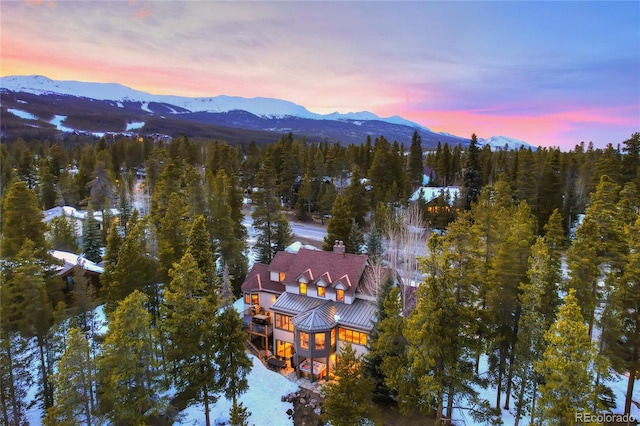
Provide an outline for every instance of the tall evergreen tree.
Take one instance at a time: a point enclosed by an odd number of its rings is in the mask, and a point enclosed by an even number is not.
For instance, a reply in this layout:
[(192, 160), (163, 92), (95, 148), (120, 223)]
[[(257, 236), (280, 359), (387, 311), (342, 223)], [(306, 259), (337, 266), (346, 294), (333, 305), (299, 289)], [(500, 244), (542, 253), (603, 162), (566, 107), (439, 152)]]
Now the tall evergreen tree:
[(186, 205), (183, 198), (178, 194), (175, 193), (170, 196), (168, 205), (164, 216), (161, 221), (157, 234), (158, 244), (158, 254), (159, 278), (165, 282), (168, 278), (168, 272), (172, 265), (181, 259), (187, 247), (187, 237), (190, 224)]
[(412, 138), (409, 152), (408, 169), (409, 179), (411, 183), (412, 189), (422, 186), (423, 174), (424, 174), (423, 163), (422, 138), (416, 129), (412, 136)]
[(192, 225), (188, 240), (187, 253), (191, 254), (196, 262), (199, 269), (202, 275), (202, 279), (210, 290), (216, 290), (219, 285), (217, 281), (215, 262), (216, 260), (213, 253), (211, 239), (208, 231), (206, 228), (206, 219), (201, 215), (196, 217)]
[(365, 187), (361, 182), (362, 177), (359, 169), (356, 165), (352, 172), (350, 184), (346, 189), (344, 193), (344, 198), (349, 210), (349, 216), (356, 221), (357, 225), (362, 228), (365, 224), (365, 217), (369, 210), (369, 204)]
[(276, 251), (275, 247), (277, 235), (276, 228), (283, 214), (280, 209), (280, 203), (277, 197), (276, 186), (275, 180), (273, 174), (274, 167), (270, 156), (268, 154), (261, 165), (256, 178), (256, 184), (260, 190), (254, 192), (252, 200), (254, 208), (252, 215), (254, 222), (254, 227), (258, 234), (255, 246), (258, 256), (258, 261), (262, 263), (270, 263), (274, 256)]
[(347, 343), (341, 350), (339, 354), (335, 371), (336, 380), (328, 383), (323, 389), (325, 393), (324, 412), (323, 419), (336, 426), (347, 426), (356, 425), (370, 413), (371, 403), (371, 393), (374, 387), (373, 381), (364, 374), (364, 365), (362, 356), (357, 356), (351, 344)]
[(238, 400), (239, 396), (247, 390), (249, 386), (247, 376), (252, 367), (252, 363), (247, 354), (245, 345), (246, 335), (242, 327), (242, 320), (233, 306), (226, 300), (226, 305), (220, 314), (215, 329), (216, 337), (214, 347), (216, 355), (216, 363), (219, 369), (218, 379), (216, 384), (219, 389), (224, 389), (223, 395), (232, 401), (232, 406), (230, 414), (233, 420), (239, 424), (244, 424), (249, 414)]
[(381, 368), (385, 378), (384, 383), (398, 403), (401, 414), (405, 415), (410, 413), (418, 408), (420, 400), (417, 394), (417, 377), (411, 374), (411, 369), (407, 354), (407, 341), (405, 337), (406, 321), (402, 314), (403, 304), (399, 287), (393, 287), (384, 302), (384, 318), (378, 324), (379, 335), (377, 341), (372, 344), (372, 348), (382, 359)]
[(349, 207), (345, 198), (338, 196), (335, 201), (332, 210), (332, 217), (329, 219), (327, 229), (327, 234), (324, 239), (323, 250), (330, 251), (333, 249), (336, 240), (341, 241), (347, 241), (351, 227), (351, 221), (349, 215)]
[(423, 272), (427, 274), (425, 281), (418, 289), (417, 304), (408, 321), (405, 333), (408, 343), (408, 357), (411, 372), (418, 384), (417, 392), (422, 403), (419, 408), (422, 412), (436, 411), (436, 424), (452, 418), (455, 398), (463, 394), (471, 405), (471, 413), (474, 418), (481, 418), (487, 414), (484, 409), (477, 409), (478, 395), (471, 385), (475, 378), (471, 360), (474, 354), (472, 342), (475, 338), (475, 327), (476, 317), (473, 306), (457, 300), (455, 276), (457, 272), (448, 262), (440, 237), (434, 236), (429, 241), (430, 256), (423, 263)]
[(121, 302), (114, 313), (104, 340), (102, 357), (99, 361), (99, 369), (101, 373), (102, 398), (101, 405), (102, 412), (113, 424), (143, 424), (152, 416), (164, 413), (167, 406), (166, 398), (161, 396), (164, 391), (161, 378), (161, 372), (158, 365), (158, 338), (151, 326), (151, 317), (144, 306), (147, 302), (147, 297), (138, 291), (134, 291)]
[(11, 184), (4, 198), (2, 213), (2, 239), (0, 243), (0, 256), (5, 259), (11, 258), (18, 254), (24, 243), (28, 239), (34, 243), (34, 256), (40, 259), (48, 259), (47, 251), (48, 247), (45, 240), (46, 225), (43, 220), (44, 216), (38, 205), (35, 193), (27, 187), (26, 182), (16, 181)]
[(216, 315), (218, 304), (218, 294), (206, 281), (190, 249), (169, 273), (171, 280), (165, 292), (165, 301), (162, 307), (163, 326), (169, 343), (166, 352), (166, 358), (174, 365), (175, 371), (174, 380), (178, 391), (204, 404), (206, 425), (210, 426), (209, 403), (215, 402), (216, 378), (220, 374), (215, 363)]
[(77, 231), (75, 228), (75, 223), (70, 219), (65, 216), (54, 217), (47, 225), (48, 229), (48, 240), (52, 249), (76, 253), (78, 252)]
[(576, 422), (575, 412), (596, 412), (603, 407), (593, 407), (594, 391), (593, 381), (595, 376), (594, 365), (596, 358), (595, 348), (589, 336), (588, 327), (585, 323), (576, 298), (576, 293), (575, 289), (570, 289), (560, 309), (556, 320), (545, 334), (544, 338), (547, 346), (540, 362), (535, 363), (535, 371), (542, 376), (543, 383), (540, 387), (540, 396), (538, 400), (540, 407), (540, 421), (545, 422), (570, 425)]
[(628, 383), (625, 399), (624, 414), (630, 414), (634, 390), (634, 384), (640, 371), (640, 218), (637, 218), (634, 225), (626, 228), (626, 236), (629, 248), (622, 274), (614, 277), (611, 293), (606, 307), (603, 314), (603, 330), (602, 339), (604, 346), (604, 354), (610, 359), (612, 367), (619, 373), (628, 375)]
[(534, 411), (538, 378), (534, 369), (534, 363), (541, 360), (544, 349), (544, 340), (545, 324), (554, 320), (555, 312), (550, 311), (551, 315), (543, 315), (547, 308), (543, 303), (545, 293), (548, 288), (547, 277), (551, 274), (549, 270), (554, 267), (550, 261), (549, 250), (543, 239), (539, 236), (532, 248), (532, 254), (529, 260), (528, 281), (520, 284), (520, 302), (522, 309), (518, 324), (518, 339), (515, 344), (514, 351), (514, 374), (515, 396), (515, 426), (519, 424), (521, 417), (529, 411), (533, 424), (536, 415)]
[[(147, 224), (146, 220), (140, 220), (126, 236), (118, 253), (118, 260), (115, 265), (108, 263), (101, 277), (101, 282), (106, 301), (105, 311), (108, 315), (116, 309), (118, 302), (122, 300), (135, 290), (148, 290), (147, 286), (155, 281), (155, 262), (149, 254), (146, 244)], [(156, 296), (152, 290), (152, 296)]]
[(463, 173), (462, 200), (466, 210), (470, 210), (472, 205), (477, 199), (483, 186), (482, 175), (482, 170), (479, 155), (481, 154), (477, 144), (477, 137), (474, 132), (471, 137), (470, 143), (466, 151), (466, 158)]
[(380, 323), (386, 319), (385, 302), (391, 291), (394, 283), (392, 274), (387, 274), (386, 278), (382, 281), (379, 292), (376, 295), (377, 308), (376, 315), (372, 330), (367, 341), (368, 351), (363, 360), (364, 364), (365, 374), (374, 381), (374, 389), (373, 394), (374, 398), (390, 398), (390, 389), (385, 385), (384, 381), (385, 377), (381, 366), (385, 353), (377, 350), (381, 349), (377, 343), (380, 336)]
[(90, 425), (95, 423), (94, 414), (94, 407), (95, 401), (93, 400), (95, 381), (93, 374), (95, 370), (90, 353), (89, 343), (83, 332), (77, 328), (72, 328), (68, 335), (65, 350), (57, 366), (57, 372), (52, 376), (55, 390), (54, 399), (56, 404), (48, 409), (45, 421), (46, 425)]
[(83, 256), (89, 260), (96, 263), (102, 261), (101, 250), (103, 246), (102, 235), (99, 222), (95, 218), (91, 207), (88, 212), (88, 216), (83, 226), (82, 251)]
[(363, 247), (365, 243), (363, 234), (360, 228), (354, 219), (352, 219), (351, 226), (349, 232), (348, 238), (345, 242), (345, 251), (348, 253), (357, 254), (361, 254)]

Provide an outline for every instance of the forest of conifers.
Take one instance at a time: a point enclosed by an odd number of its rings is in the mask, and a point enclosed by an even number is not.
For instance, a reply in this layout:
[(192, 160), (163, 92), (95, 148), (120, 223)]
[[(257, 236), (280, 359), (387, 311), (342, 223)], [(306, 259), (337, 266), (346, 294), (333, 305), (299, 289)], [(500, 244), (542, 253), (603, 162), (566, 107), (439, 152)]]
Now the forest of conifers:
[[(153, 139), (110, 136), (94, 141), (68, 136), (59, 140), (4, 141), (0, 149), (0, 187), (2, 198), (0, 369), (1, 422), (20, 426), (28, 403), (27, 390), (35, 383), (44, 421), (51, 424), (125, 424), (169, 419), (167, 406), (183, 407), (196, 401), (208, 407), (220, 393), (234, 399), (231, 422), (244, 425), (248, 409), (235, 400), (247, 387), (245, 377), (251, 364), (246, 357), (241, 320), (226, 308), (238, 296), (247, 271), (247, 234), (243, 223), (243, 197), (251, 197), (257, 241), (253, 249), (258, 261), (266, 263), (293, 238), (283, 211), (295, 212), (299, 220), (329, 219), (325, 249), (342, 239), (349, 252), (369, 254), (371, 262), (394, 266), (387, 249), (414, 212), (429, 231), (437, 228), (417, 266), (421, 282), (413, 292), (406, 290), (408, 277), (400, 275), (399, 285), (379, 282), (377, 323), (369, 340), (369, 356), (359, 361), (362, 375), (370, 378), (372, 396), (396, 400), (402, 413), (420, 412), (434, 414), (437, 422), (451, 417), (460, 405), (479, 421), (496, 421), (501, 406), (514, 408), (517, 420), (528, 415), (543, 423), (573, 423), (576, 411), (630, 413), (640, 358), (640, 133), (601, 150), (582, 143), (567, 153), (555, 148), (500, 150), (478, 147), (474, 134), (468, 146), (440, 145), (424, 152), (417, 132), (408, 148), (381, 136), (358, 145), (312, 143), (289, 134), (268, 145), (196, 141), (181, 136), (165, 143)], [(106, 266), (97, 286), (83, 282), (80, 270), (70, 291), (52, 270), (51, 248), (79, 253)], [(60, 204), (89, 210), (80, 245), (69, 220), (42, 221), (44, 211)], [(409, 196), (422, 185), (425, 173), (431, 186), (459, 186), (461, 197), (409, 204)], [(606, 381), (612, 371), (629, 377), (624, 406), (615, 407)], [(108, 326), (106, 336), (94, 328), (94, 307), (104, 304)], [(496, 389), (494, 401), (481, 400), (476, 389), (489, 386)], [(337, 426), (348, 415), (329, 405), (327, 414)], [(168, 401), (166, 389), (174, 387), (179, 397)], [(488, 366), (488, 374), (478, 374), (482, 361)], [(102, 211), (102, 228), (92, 215)]]

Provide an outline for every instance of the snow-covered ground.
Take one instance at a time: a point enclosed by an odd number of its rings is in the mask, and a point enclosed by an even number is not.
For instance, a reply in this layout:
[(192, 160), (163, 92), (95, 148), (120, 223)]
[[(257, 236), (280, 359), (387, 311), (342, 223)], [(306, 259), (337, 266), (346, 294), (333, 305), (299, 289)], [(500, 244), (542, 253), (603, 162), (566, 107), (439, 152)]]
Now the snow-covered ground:
[[(604, 382), (606, 386), (610, 387), (615, 397), (616, 408), (612, 410), (613, 413), (620, 414), (624, 413), (624, 406), (628, 382), (628, 378), (612, 371), (611, 378)], [(465, 410), (455, 409), (453, 416), (453, 422), (457, 425), (468, 425), (484, 424), (475, 422), (469, 413)], [(479, 393), (479, 397), (488, 401), (490, 405), (494, 406), (497, 396), (497, 389), (489, 386), (486, 390), (476, 386), (475, 388)], [(502, 420), (504, 425), (511, 425), (515, 424), (515, 410), (514, 405), (515, 401), (512, 397), (509, 410), (502, 408)], [(487, 356), (485, 355), (480, 358), (479, 377), (486, 377), (488, 373), (488, 367)], [(636, 379), (634, 387), (634, 401), (640, 400), (640, 379)], [(636, 419), (640, 419), (640, 407), (632, 405), (630, 414)], [(530, 415), (528, 414), (521, 419), (521, 424), (526, 425), (530, 425)], [(503, 392), (501, 399), (501, 404), (504, 405), (505, 395)], [(464, 401), (455, 405), (463, 406), (468, 405)]]
[[(290, 381), (280, 374), (267, 369), (255, 356), (249, 355), (253, 363), (253, 368), (248, 376), (249, 390), (244, 394), (240, 396), (239, 400), (251, 413), (247, 423), (258, 426), (281, 425), (289, 425), (294, 424), (285, 411), (293, 408), (292, 402), (281, 402), (281, 396), (297, 391), (298, 385)], [(175, 424), (192, 426), (205, 425), (203, 404), (189, 407), (181, 413), (184, 417)], [(210, 416), (213, 424), (228, 423), (231, 402), (222, 396), (210, 409)]]
[[(282, 396), (298, 390), (298, 385), (278, 373), (267, 369), (254, 355), (249, 355), (253, 363), (253, 367), (247, 378), (249, 383), (249, 390), (238, 398), (250, 412), (249, 423), (257, 426), (264, 425), (287, 425), (294, 424), (285, 411), (293, 407), (292, 403), (280, 401)], [(214, 404), (210, 404), (210, 418), (213, 424), (219, 425), (228, 423), (231, 406), (231, 402), (221, 395), (219, 400)], [(201, 403), (187, 408), (180, 413), (180, 419), (174, 424), (179, 425), (205, 425), (204, 407)], [(35, 406), (26, 411), (29, 426), (38, 426), (42, 424), (40, 407)], [(102, 304), (96, 310), (96, 329), (98, 333), (104, 334), (107, 330), (103, 308)], [(28, 401), (34, 401), (39, 386), (34, 384), (28, 392)], [(234, 303), (234, 307), (241, 312), (243, 308), (243, 299), (239, 299)], [(37, 364), (35, 361), (31, 366), (33, 378), (37, 375)], [(34, 338), (32, 345), (36, 344)]]

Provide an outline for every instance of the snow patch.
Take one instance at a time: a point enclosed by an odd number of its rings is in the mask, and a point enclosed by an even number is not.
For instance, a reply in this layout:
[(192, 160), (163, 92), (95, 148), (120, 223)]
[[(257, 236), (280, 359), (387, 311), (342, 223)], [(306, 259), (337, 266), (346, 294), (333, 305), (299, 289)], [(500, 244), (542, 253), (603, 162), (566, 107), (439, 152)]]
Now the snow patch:
[(23, 119), (32, 120), (38, 120), (38, 118), (32, 114), (28, 112), (12, 108), (7, 108), (7, 111), (16, 116)]
[(144, 127), (145, 123), (146, 122), (132, 122), (127, 124), (126, 129), (128, 131), (139, 129)]

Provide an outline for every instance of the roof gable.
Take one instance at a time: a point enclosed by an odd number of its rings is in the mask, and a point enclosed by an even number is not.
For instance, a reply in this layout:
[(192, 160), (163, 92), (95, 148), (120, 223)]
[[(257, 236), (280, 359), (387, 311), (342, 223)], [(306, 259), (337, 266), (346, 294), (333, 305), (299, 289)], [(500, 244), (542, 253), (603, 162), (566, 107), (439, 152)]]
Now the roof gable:
[(338, 281), (342, 282), (347, 292), (354, 295), (357, 285), (360, 281), (367, 264), (367, 256), (362, 255), (346, 254), (323, 251), (317, 251), (309, 250), (302, 248), (295, 256), (289, 267), (283, 284), (294, 285), (298, 283), (294, 281), (307, 271), (314, 277), (319, 277), (328, 285), (334, 285), (334, 281), (331, 280), (332, 277), (340, 277)]

